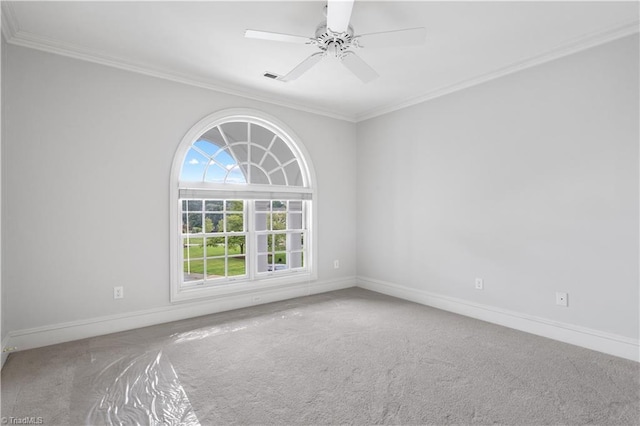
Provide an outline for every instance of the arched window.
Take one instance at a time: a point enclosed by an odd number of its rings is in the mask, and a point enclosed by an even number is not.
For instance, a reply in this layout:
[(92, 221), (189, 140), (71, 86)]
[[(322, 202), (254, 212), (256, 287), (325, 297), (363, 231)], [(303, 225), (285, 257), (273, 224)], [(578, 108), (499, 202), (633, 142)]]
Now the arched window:
[(313, 239), (313, 172), (301, 143), (287, 127), (273, 118), (254, 110), (227, 110), (207, 117), (194, 126), (183, 139), (175, 155), (171, 178), (171, 251), (172, 301), (191, 299), (291, 283), (302, 282), (315, 278)]

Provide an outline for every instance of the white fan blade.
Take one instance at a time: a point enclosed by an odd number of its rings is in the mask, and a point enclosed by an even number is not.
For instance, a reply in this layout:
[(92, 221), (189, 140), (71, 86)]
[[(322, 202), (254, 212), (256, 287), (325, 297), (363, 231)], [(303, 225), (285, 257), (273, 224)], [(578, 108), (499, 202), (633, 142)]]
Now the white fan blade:
[(278, 33), (256, 30), (247, 29), (245, 32), (245, 37), (250, 38), (266, 40), (275, 41), (295, 43), (304, 44), (311, 44), (313, 40), (307, 37)]
[(365, 83), (367, 83), (377, 78), (378, 76), (377, 72), (372, 68), (358, 56), (354, 53), (349, 51), (345, 53), (344, 57), (342, 58), (342, 62), (346, 68), (347, 68), (361, 80)]
[(321, 60), (325, 54), (324, 52), (319, 52), (310, 56), (303, 61), (287, 74), (277, 79), (285, 82), (294, 80), (296, 79), (306, 72)]
[(338, 33), (342, 33), (347, 31), (349, 24), (353, 6), (355, 0), (328, 0), (327, 15), (327, 27), (332, 31)]
[(426, 30), (423, 26), (419, 28), (416, 28), (392, 31), (366, 34), (361, 35), (355, 38), (356, 42), (359, 47), (373, 48), (382, 47), (390, 47), (408, 45), (416, 45), (424, 43), (426, 35)]

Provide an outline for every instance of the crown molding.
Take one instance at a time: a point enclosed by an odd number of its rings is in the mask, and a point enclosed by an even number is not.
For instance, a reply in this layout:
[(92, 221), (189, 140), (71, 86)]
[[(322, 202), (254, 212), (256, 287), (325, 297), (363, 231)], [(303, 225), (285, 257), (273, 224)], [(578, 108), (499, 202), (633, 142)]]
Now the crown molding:
[(445, 86), (416, 97), (391, 105), (371, 110), (366, 113), (356, 116), (355, 122), (360, 122), (425, 102), (474, 86), (551, 61), (634, 34), (639, 32), (640, 26), (640, 20), (634, 19), (607, 29), (591, 33), (560, 45), (546, 52), (511, 64), (487, 73), (451, 85)]
[(13, 7), (10, 2), (2, 1), (0, 2), (1, 30), (4, 37), (7, 42), (12, 39), (19, 29), (18, 24)]

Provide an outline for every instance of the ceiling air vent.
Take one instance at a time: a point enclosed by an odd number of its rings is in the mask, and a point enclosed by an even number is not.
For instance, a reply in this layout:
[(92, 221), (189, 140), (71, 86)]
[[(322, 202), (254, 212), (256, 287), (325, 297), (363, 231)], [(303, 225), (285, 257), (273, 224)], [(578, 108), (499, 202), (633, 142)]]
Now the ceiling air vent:
[(265, 77), (271, 79), (278, 79), (279, 77), (279, 75), (273, 73), (267, 72), (266, 72), (262, 75)]

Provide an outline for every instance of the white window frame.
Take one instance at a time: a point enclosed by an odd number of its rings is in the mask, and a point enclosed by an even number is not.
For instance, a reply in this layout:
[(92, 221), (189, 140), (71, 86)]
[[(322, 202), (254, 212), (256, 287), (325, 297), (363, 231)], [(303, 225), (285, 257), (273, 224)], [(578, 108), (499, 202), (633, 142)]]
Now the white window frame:
[[(316, 179), (309, 155), (301, 141), (289, 127), (276, 118), (257, 110), (240, 108), (220, 111), (207, 116), (194, 125), (185, 135), (179, 145), (174, 156), (170, 179), (170, 302), (178, 302), (210, 297), (218, 297), (283, 286), (294, 286), (298, 284), (306, 284), (317, 279), (317, 240), (316, 236), (317, 222), (317, 196), (315, 186)], [(307, 200), (305, 243), (307, 254), (305, 258), (305, 270), (288, 273), (277, 271), (271, 273), (249, 274), (247, 279), (227, 280), (217, 285), (207, 286), (183, 285), (182, 242), (182, 217), (180, 201), (181, 193), (193, 198), (258, 199), (295, 199), (302, 196)], [(179, 180), (185, 156), (193, 144), (206, 132), (215, 127), (230, 121), (241, 121), (259, 125), (278, 135), (289, 147), (299, 163), (303, 181), (303, 187), (242, 184), (225, 184), (198, 182), (183, 183)], [(255, 243), (252, 235), (247, 240), (247, 268), (256, 261)], [(255, 218), (251, 206), (246, 213), (246, 225)]]

